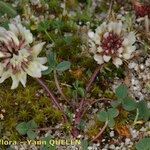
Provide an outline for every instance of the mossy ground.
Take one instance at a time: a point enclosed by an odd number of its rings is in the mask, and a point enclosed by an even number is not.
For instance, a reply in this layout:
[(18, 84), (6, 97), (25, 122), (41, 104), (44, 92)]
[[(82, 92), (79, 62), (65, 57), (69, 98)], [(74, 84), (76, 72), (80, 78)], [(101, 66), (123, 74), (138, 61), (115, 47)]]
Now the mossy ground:
[[(73, 83), (79, 80), (80, 86), (84, 89), (91, 75), (94, 71), (97, 65), (88, 52), (87, 32), (89, 29), (89, 22), (91, 29), (95, 29), (105, 19), (98, 19), (97, 14), (103, 13), (107, 13), (109, 6), (109, 0), (103, 1), (101, 5), (96, 7), (93, 13), (92, 8), (92, 0), (67, 0), (65, 10), (67, 13), (63, 16), (64, 10), (60, 5), (63, 1), (59, 0), (41, 0), (41, 5), (40, 7), (32, 5), (28, 0), (20, 0), (17, 8), (15, 8), (17, 12), (24, 20), (25, 24), (32, 32), (37, 40), (46, 41), (46, 45), (43, 50), (42, 55), (46, 55), (50, 51), (54, 51), (57, 55), (57, 61), (67, 60), (71, 62), (71, 70), (58, 74), (58, 79), (64, 93), (69, 99), (69, 101), (65, 101), (60, 95), (55, 85), (55, 82), (53, 77), (53, 73), (44, 77), (50, 89), (52, 89), (56, 96), (63, 105), (67, 106), (68, 103), (77, 103), (81, 99), (81, 95), (76, 102), (73, 96)], [(6, 136), (10, 140), (21, 140), (27, 137), (22, 136), (16, 131), (16, 127), (19, 123), (34, 120), (38, 124), (39, 128), (50, 127), (55, 127), (57, 124), (62, 123), (62, 113), (55, 108), (50, 100), (42, 89), (35, 80), (30, 77), (29, 76), (26, 88), (24, 88), (20, 85), (15, 91), (10, 89), (11, 82), (9, 79), (0, 85), (0, 111), (5, 110), (4, 114), (4, 119), (0, 121), (0, 138)], [(109, 62), (105, 68), (97, 78), (95, 83), (92, 87), (91, 92), (88, 96), (89, 99), (98, 99), (100, 95), (113, 101), (116, 98), (111, 86), (115, 77), (119, 78), (122, 82), (126, 75), (126, 67), (117, 68)], [(122, 125), (124, 126), (134, 120), (135, 113), (130, 114), (120, 108), (120, 115), (115, 119), (118, 126)], [(98, 133), (100, 127), (102, 127), (103, 123), (99, 123), (95, 118), (95, 124), (85, 133), (90, 139)], [(131, 11), (131, 5), (128, 0), (125, 2), (120, 1), (114, 5), (114, 14), (118, 13), (123, 5), (128, 3), (127, 11)], [(63, 126), (62, 132), (67, 136), (71, 136), (71, 127), (72, 123), (71, 121)], [(10, 16), (2, 19), (1, 21), (1, 25), (7, 27)], [(87, 121), (92, 113), (92, 109), (90, 109), (88, 113), (83, 117)], [(68, 106), (68, 116), (73, 114), (74, 110)], [(42, 21), (36, 22), (34, 17), (39, 18), (42, 16), (44, 18)], [(69, 15), (70, 11), (74, 11), (76, 15)], [(13, 4), (15, 1), (7, 0), (8, 3)], [(110, 129), (107, 129), (106, 136), (108, 135)], [(39, 132), (39, 136), (46, 133)], [(51, 47), (52, 42), (56, 43)], [(47, 5), (49, 6), (48, 10), (46, 9)], [(49, 44), (50, 48), (47, 48)]]

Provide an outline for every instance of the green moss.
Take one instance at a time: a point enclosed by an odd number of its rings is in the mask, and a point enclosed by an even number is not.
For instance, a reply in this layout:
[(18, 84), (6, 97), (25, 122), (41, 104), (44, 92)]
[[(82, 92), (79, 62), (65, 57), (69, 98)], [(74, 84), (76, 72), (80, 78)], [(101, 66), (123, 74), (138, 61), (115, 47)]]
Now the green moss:
[(10, 82), (8, 79), (0, 88), (0, 96), (1, 94), (0, 101), (0, 109), (5, 109), (6, 111), (4, 114), (3, 126), (4, 128), (3, 133), (8, 132), (9, 132), (13, 133), (11, 137), (12, 138), (17, 138), (18, 134), (16, 134), (17, 132), (15, 128), (17, 124), (24, 121), (28, 121), (32, 119), (33, 119), (40, 125), (45, 125), (52, 126), (50, 125), (55, 124), (58, 122), (62, 119), (62, 115), (61, 112), (56, 109), (52, 107), (51, 101), (43, 94), (37, 98), (36, 95), (37, 92), (40, 87), (34, 82), (30, 80), (26, 88), (24, 88), (20, 86), (15, 90), (10, 90)]

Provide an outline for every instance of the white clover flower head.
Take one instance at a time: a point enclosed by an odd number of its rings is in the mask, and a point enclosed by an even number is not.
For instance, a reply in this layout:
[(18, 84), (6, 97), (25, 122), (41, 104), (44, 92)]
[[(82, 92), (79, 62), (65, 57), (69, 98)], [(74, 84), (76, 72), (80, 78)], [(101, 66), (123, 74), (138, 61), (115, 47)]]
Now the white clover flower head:
[(135, 45), (134, 47), (135, 40), (136, 42), (135, 34), (134, 32), (130, 32), (128, 33), (124, 27), (121, 21), (117, 22), (111, 22), (107, 24), (105, 23), (107, 22), (102, 23), (95, 31), (96, 32), (89, 31), (88, 33), (89, 39), (90, 53), (91, 51), (94, 55), (94, 58), (97, 62), (98, 64), (102, 64), (111, 60), (116, 67), (118, 67), (123, 64), (123, 60), (127, 60), (131, 58), (132, 56), (132, 54), (136, 49)]
[(43, 42), (33, 46), (31, 46), (31, 43), (33, 43), (33, 36), (30, 31), (31, 30), (28, 30), (22, 25), (19, 17), (16, 17), (9, 25), (9, 30), (4, 29), (6, 28), (0, 27), (0, 78), (0, 83), (4, 82), (7, 78), (11, 77), (13, 82), (11, 88), (12, 89), (14, 89), (18, 87), (20, 81), (25, 88), (27, 78), (27, 74), (31, 76), (36, 78), (40, 78), (41, 76), (41, 72), (47, 69), (48, 68), (42, 64), (45, 64), (47, 60), (46, 57), (38, 57), (39, 52), (40, 53), (45, 42)]

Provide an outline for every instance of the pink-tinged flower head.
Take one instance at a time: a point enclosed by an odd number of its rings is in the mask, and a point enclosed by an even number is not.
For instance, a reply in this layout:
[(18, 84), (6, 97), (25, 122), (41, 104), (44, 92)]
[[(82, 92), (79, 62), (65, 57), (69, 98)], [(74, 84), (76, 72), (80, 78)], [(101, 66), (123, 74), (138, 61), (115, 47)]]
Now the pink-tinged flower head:
[(134, 5), (134, 9), (137, 16), (139, 17), (143, 17), (148, 16), (150, 19), (150, 5), (142, 3), (138, 2), (140, 1), (135, 1), (133, 5)]
[(16, 89), (20, 81), (25, 88), (26, 82), (27, 74), (33, 77), (41, 78), (41, 72), (47, 69), (47, 67), (43, 65), (47, 61), (46, 57), (37, 57), (45, 43), (40, 43), (31, 47), (30, 45), (33, 41), (33, 36), (30, 31), (25, 28), (21, 23), (21, 22), (18, 16), (9, 25), (9, 30), (4, 29), (6, 28), (0, 27), (0, 78), (0, 83), (1, 83), (6, 79), (10, 77), (11, 77), (13, 82), (12, 85), (11, 89)]
[(125, 28), (123, 27), (122, 22), (111, 22), (107, 24), (105, 22), (94, 31), (96, 32), (91, 32), (91, 30), (88, 34), (90, 39), (89, 38), (90, 51), (94, 54), (94, 58), (97, 62), (99, 64), (103, 64), (104, 62), (108, 62), (112, 59), (114, 66), (115, 64), (117, 68), (118, 67), (124, 62), (121, 62), (125, 59), (127, 60), (131, 58), (132, 54), (135, 51), (136, 47), (132, 44), (134, 44), (136, 40), (134, 32), (131, 32), (127, 33)]

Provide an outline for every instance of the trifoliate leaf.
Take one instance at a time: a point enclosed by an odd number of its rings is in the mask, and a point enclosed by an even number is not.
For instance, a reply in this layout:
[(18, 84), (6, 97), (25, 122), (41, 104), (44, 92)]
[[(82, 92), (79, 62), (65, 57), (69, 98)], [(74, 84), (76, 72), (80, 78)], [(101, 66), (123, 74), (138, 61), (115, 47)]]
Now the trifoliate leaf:
[(27, 133), (28, 138), (32, 140), (33, 140), (37, 137), (37, 133), (32, 130), (28, 130)]
[(119, 111), (118, 110), (114, 108), (112, 108), (108, 109), (108, 113), (107, 111), (108, 115), (109, 118), (114, 118), (118, 116), (119, 115)]
[(115, 120), (113, 118), (109, 118), (108, 122), (108, 126), (111, 128), (113, 128), (115, 125)]
[(117, 95), (118, 99), (122, 99), (126, 98), (128, 94), (128, 90), (126, 85), (122, 84), (116, 89), (115, 93), (116, 91), (116, 97)]
[(139, 119), (142, 119), (146, 121), (150, 118), (150, 109), (148, 107), (146, 102), (145, 101), (141, 101), (138, 103), (139, 115)]
[(26, 122), (23, 122), (19, 124), (16, 126), (16, 130), (20, 133), (18, 134), (25, 135), (26, 134), (29, 128)]
[(98, 119), (103, 122), (106, 122), (108, 119), (108, 115), (106, 111), (102, 111), (98, 113)]
[(122, 105), (123, 103), (123, 108), (128, 111), (132, 111), (136, 109), (137, 107), (137, 103), (134, 101), (135, 100), (129, 97), (128, 97), (124, 99)]

